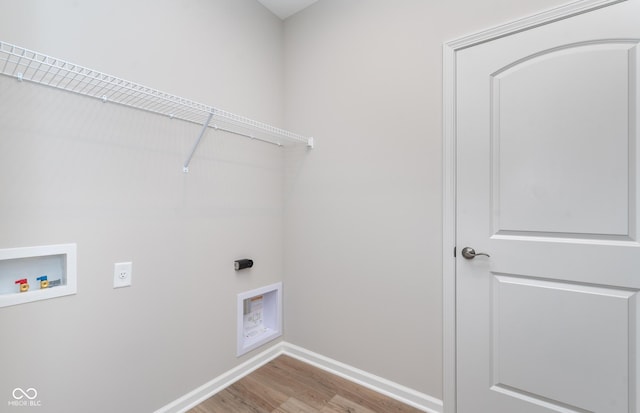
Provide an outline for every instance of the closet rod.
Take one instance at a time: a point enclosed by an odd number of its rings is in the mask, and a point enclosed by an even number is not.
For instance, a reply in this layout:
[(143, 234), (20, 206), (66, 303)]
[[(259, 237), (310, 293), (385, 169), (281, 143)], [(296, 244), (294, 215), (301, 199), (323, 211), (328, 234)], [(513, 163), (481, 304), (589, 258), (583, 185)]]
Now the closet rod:
[[(203, 125), (203, 134), (207, 127), (282, 146), (291, 143), (302, 143), (312, 149), (314, 145), (313, 138), (304, 136), (210, 106), (151, 88), (53, 57), (8, 43), (0, 41), (0, 74), (16, 78), (20, 81), (36, 83), (99, 99), (104, 103), (111, 102), (189, 122)], [(219, 127), (218, 122), (250, 131), (250, 133)], [(191, 160), (192, 152), (186, 164)]]

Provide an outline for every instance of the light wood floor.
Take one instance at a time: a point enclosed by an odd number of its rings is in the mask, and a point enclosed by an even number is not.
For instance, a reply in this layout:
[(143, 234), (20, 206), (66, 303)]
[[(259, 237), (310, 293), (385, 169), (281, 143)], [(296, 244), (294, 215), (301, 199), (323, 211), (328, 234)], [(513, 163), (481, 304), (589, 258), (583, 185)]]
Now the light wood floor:
[(188, 413), (395, 413), (417, 413), (421, 411), (363, 387), (287, 356), (280, 356), (192, 409)]

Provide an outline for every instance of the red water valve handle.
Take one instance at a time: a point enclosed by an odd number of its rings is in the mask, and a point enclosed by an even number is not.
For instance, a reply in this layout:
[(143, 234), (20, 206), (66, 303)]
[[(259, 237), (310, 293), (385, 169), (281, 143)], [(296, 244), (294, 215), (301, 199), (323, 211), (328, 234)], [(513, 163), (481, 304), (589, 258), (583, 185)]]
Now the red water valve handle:
[(26, 278), (24, 279), (17, 280), (16, 279), (15, 284), (19, 284), (19, 288), (21, 293), (27, 292), (29, 289), (29, 285)]

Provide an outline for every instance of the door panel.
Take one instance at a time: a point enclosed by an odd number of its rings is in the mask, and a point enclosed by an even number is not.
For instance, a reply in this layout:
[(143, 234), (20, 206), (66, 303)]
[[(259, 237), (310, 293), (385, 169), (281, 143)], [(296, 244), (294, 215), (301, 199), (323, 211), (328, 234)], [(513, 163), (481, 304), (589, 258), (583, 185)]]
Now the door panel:
[(633, 352), (630, 348), (628, 333), (635, 333), (629, 315), (635, 312), (636, 293), (631, 291), (509, 275), (493, 274), (492, 330), (493, 387), (514, 393), (515, 397), (522, 395), (532, 397), (532, 401), (555, 404), (560, 407), (570, 407), (577, 411), (621, 413), (628, 412), (628, 371)]
[(638, 372), (640, 364), (638, 292), (640, 288), (640, 244), (638, 240), (638, 96), (640, 25), (640, 0), (630, 0), (470, 47), (456, 54), (456, 240), (458, 252), (466, 245), (490, 255), (466, 259), (459, 253), (456, 260), (457, 413), (538, 413), (561, 412), (640, 413)]
[(635, 43), (596, 43), (576, 45), (539, 53), (492, 75), (492, 143), (494, 147), (494, 204), (495, 232), (517, 231), (577, 234), (629, 235), (629, 166), (628, 162), (629, 130), (629, 70)]

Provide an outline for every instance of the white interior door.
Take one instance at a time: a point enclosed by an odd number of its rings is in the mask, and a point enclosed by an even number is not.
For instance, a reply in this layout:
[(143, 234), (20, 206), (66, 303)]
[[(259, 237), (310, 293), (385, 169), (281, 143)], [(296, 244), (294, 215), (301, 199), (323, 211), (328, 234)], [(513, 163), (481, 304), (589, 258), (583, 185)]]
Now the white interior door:
[[(639, 391), (640, 253), (638, 213), (640, 202), (639, 87), (640, 63), (640, 0), (630, 0), (470, 47), (457, 53), (456, 131), (457, 159), (456, 265), (457, 413), (530, 413), (559, 412), (640, 413)], [(465, 246), (490, 255), (466, 259), (460, 254)]]

